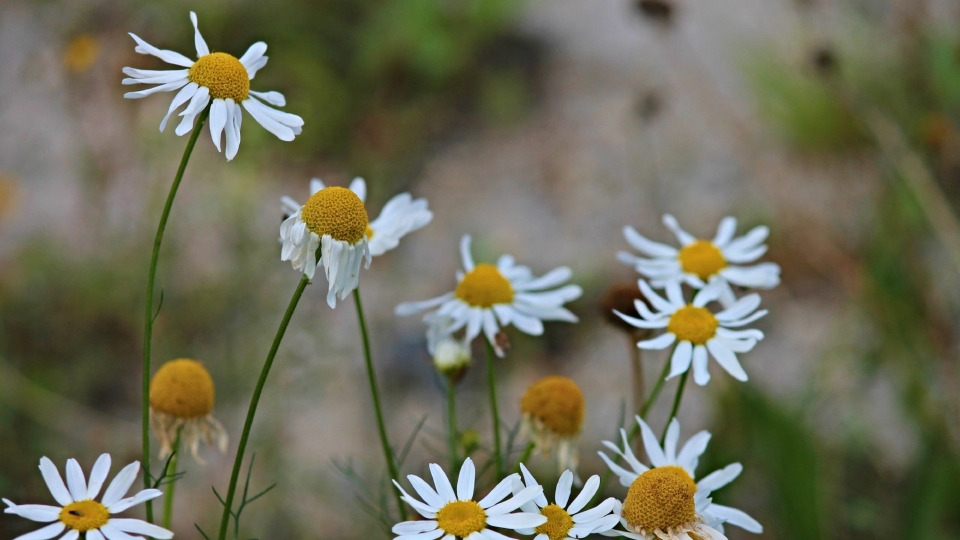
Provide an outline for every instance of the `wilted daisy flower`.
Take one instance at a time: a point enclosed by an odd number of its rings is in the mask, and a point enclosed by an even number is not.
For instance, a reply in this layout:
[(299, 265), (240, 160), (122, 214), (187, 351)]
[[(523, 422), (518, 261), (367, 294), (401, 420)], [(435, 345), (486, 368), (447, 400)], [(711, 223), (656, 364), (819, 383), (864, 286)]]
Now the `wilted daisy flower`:
[(75, 459), (68, 460), (66, 467), (67, 480), (66, 485), (53, 462), (47, 456), (40, 459), (40, 471), (53, 497), (60, 506), (36, 505), (17, 505), (7, 499), (2, 500), (7, 506), (4, 513), (17, 515), (33, 521), (51, 524), (14, 540), (46, 540), (54, 538), (67, 531), (59, 540), (78, 540), (83, 533), (86, 540), (125, 540), (146, 536), (160, 540), (173, 538), (173, 533), (158, 526), (136, 519), (110, 517), (134, 506), (161, 496), (162, 492), (156, 489), (146, 489), (129, 498), (123, 498), (137, 477), (140, 467), (139, 462), (133, 462), (122, 469), (107, 488), (100, 502), (95, 501), (110, 471), (111, 461), (109, 454), (102, 454), (93, 467), (88, 485), (80, 466)]
[[(493, 346), (501, 326), (512, 325), (531, 336), (543, 334), (543, 320), (579, 321), (575, 315), (563, 307), (564, 303), (576, 300), (583, 292), (578, 285), (569, 285), (550, 291), (543, 290), (560, 285), (570, 279), (572, 272), (568, 267), (559, 267), (536, 279), (528, 267), (515, 264), (514, 257), (507, 255), (501, 256), (496, 266), (488, 263), (474, 264), (470, 249), (471, 236), (463, 235), (460, 248), (464, 271), (457, 274), (458, 283), (454, 291), (426, 301), (402, 303), (395, 308), (396, 315), (408, 315), (439, 306), (427, 316), (450, 317), (454, 322), (447, 330), (454, 332), (466, 326), (466, 341), (471, 341), (482, 332)], [(502, 355), (502, 351), (496, 346), (497, 354)]]
[(701, 288), (710, 282), (717, 281), (723, 284), (721, 300), (724, 304), (732, 303), (735, 299), (729, 284), (766, 289), (776, 287), (780, 281), (780, 267), (774, 263), (763, 263), (751, 266), (741, 266), (759, 259), (768, 249), (763, 243), (769, 233), (767, 226), (758, 226), (743, 236), (734, 238), (737, 220), (728, 216), (721, 220), (716, 236), (712, 240), (698, 239), (682, 229), (674, 216), (668, 214), (663, 216), (663, 222), (677, 237), (682, 247), (679, 249), (647, 239), (630, 226), (624, 226), (623, 234), (630, 245), (650, 258), (639, 257), (624, 251), (618, 252), (618, 260), (633, 267), (649, 279), (654, 287), (662, 287), (670, 280), (683, 281), (696, 288)]
[[(566, 540), (583, 538), (591, 534), (602, 533), (615, 527), (619, 520), (619, 515), (610, 513), (618, 508), (618, 501), (610, 497), (590, 510), (583, 510), (596, 493), (600, 485), (600, 477), (596, 475), (590, 477), (577, 497), (568, 504), (574, 477), (573, 471), (565, 470), (559, 479), (555, 492), (554, 503), (550, 503), (542, 493), (521, 507), (526, 512), (539, 512), (547, 518), (547, 522), (535, 528), (519, 529), (518, 533), (526, 535), (538, 535), (532, 540)], [(525, 487), (540, 485), (522, 463), (523, 481), (516, 479), (513, 484), (514, 493), (518, 493)]]
[(572, 470), (575, 477), (579, 459), (578, 442), (585, 415), (585, 399), (579, 386), (571, 379), (560, 376), (548, 376), (531, 385), (522, 397), (520, 405), (522, 417), (521, 430), (521, 437), (530, 439), (541, 454), (548, 456), (556, 449), (559, 471)]
[(710, 494), (735, 479), (742, 471), (742, 465), (735, 463), (708, 475), (698, 482), (693, 481), (699, 458), (703, 453), (710, 439), (710, 433), (704, 430), (696, 434), (677, 452), (681, 426), (675, 418), (670, 422), (662, 449), (653, 432), (641, 418), (635, 417), (641, 429), (644, 446), (652, 467), (647, 467), (638, 460), (631, 449), (625, 430), (621, 429), (623, 449), (609, 441), (603, 441), (604, 445), (624, 459), (631, 470), (620, 467), (601, 451), (600, 455), (623, 485), (630, 488), (621, 510), (621, 523), (627, 531), (616, 531), (621, 535), (636, 539), (651, 540), (669, 540), (693, 538), (723, 538), (723, 523), (729, 523), (758, 534), (764, 529), (758, 522), (741, 510), (711, 503)]
[(284, 141), (292, 141), (302, 130), (303, 120), (298, 116), (268, 107), (261, 100), (278, 107), (285, 106), (285, 98), (280, 92), (258, 92), (250, 89), (250, 81), (269, 59), (264, 54), (268, 46), (262, 42), (255, 43), (239, 59), (227, 53), (210, 51), (197, 26), (197, 15), (191, 11), (190, 17), (195, 29), (195, 43), (198, 59), (194, 61), (174, 51), (157, 49), (131, 32), (130, 36), (137, 42), (136, 53), (155, 56), (168, 63), (186, 68), (177, 70), (143, 70), (125, 67), (122, 72), (129, 76), (121, 84), (157, 84), (146, 90), (125, 93), (124, 98), (137, 99), (154, 93), (180, 90), (174, 98), (159, 128), (163, 131), (170, 116), (175, 110), (189, 101), (188, 105), (179, 115), (183, 118), (175, 131), (179, 137), (191, 131), (195, 117), (210, 103), (209, 128), (215, 146), (220, 152), (221, 134), (226, 134), (226, 159), (231, 160), (236, 154), (240, 144), (241, 106), (263, 127)]
[(526, 487), (505, 501), (506, 496), (511, 495), (512, 483), (520, 477), (516, 473), (505, 478), (481, 500), (474, 502), (475, 467), (471, 459), (467, 458), (461, 468), (455, 493), (444, 472), (436, 463), (429, 466), (436, 490), (416, 475), (408, 475), (408, 480), (424, 502), (412, 497), (394, 480), (396, 487), (401, 491), (403, 500), (412, 506), (425, 520), (401, 522), (393, 527), (392, 532), (402, 540), (453, 540), (457, 538), (476, 540), (498, 540), (508, 538), (488, 528), (490, 526), (514, 530), (536, 527), (545, 524), (548, 519), (539, 513), (515, 512), (519, 508), (542, 493), (543, 489), (538, 485)]
[(738, 361), (736, 354), (750, 351), (765, 335), (757, 329), (735, 330), (731, 329), (743, 326), (767, 314), (766, 310), (757, 310), (760, 304), (760, 296), (754, 293), (743, 297), (716, 315), (703, 306), (718, 299), (723, 287), (719, 282), (715, 282), (697, 292), (692, 303), (686, 304), (680, 284), (676, 280), (665, 283), (667, 298), (660, 297), (645, 281), (640, 280), (638, 286), (657, 312), (653, 311), (640, 301), (635, 302), (635, 307), (642, 318), (631, 317), (617, 312), (619, 316), (629, 323), (639, 328), (666, 329), (666, 333), (654, 338), (638, 342), (637, 346), (644, 349), (665, 349), (677, 342), (671, 358), (670, 378), (688, 371), (692, 362), (694, 379), (698, 385), (705, 385), (710, 379), (707, 363), (708, 351), (729, 374), (742, 382), (749, 378)]
[(202, 462), (197, 453), (201, 439), (209, 445), (215, 444), (222, 453), (227, 449), (228, 437), (221, 423), (212, 416), (215, 397), (215, 388), (212, 378), (201, 363), (190, 359), (177, 359), (165, 363), (153, 376), (150, 387), (150, 420), (161, 446), (159, 458), (164, 459), (171, 453), (179, 432), (181, 443), (189, 449), (196, 460)]

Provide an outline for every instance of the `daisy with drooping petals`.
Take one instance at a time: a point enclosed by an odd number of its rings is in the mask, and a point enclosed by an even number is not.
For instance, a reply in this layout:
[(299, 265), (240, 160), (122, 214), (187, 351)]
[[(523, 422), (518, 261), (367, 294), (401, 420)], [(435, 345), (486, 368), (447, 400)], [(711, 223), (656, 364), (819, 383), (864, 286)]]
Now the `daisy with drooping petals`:
[(694, 482), (694, 473), (699, 460), (710, 440), (710, 433), (704, 430), (696, 434), (677, 452), (680, 433), (680, 423), (674, 418), (669, 425), (662, 449), (653, 432), (641, 418), (635, 417), (641, 429), (644, 446), (652, 467), (647, 467), (638, 460), (631, 449), (625, 430), (621, 429), (623, 449), (608, 440), (602, 443), (625, 460), (630, 470), (617, 465), (601, 450), (600, 455), (623, 485), (630, 488), (620, 513), (621, 523), (627, 531), (609, 531), (638, 540), (686, 540), (690, 538), (723, 539), (723, 523), (730, 523), (753, 533), (761, 533), (764, 527), (740, 509), (711, 503), (710, 494), (734, 480), (742, 471), (742, 465), (735, 463), (708, 475), (698, 482)]
[(209, 445), (215, 444), (221, 453), (226, 453), (228, 438), (224, 427), (212, 414), (215, 397), (215, 388), (213, 380), (203, 364), (194, 360), (181, 358), (167, 362), (154, 374), (150, 386), (150, 422), (161, 445), (159, 457), (163, 459), (170, 455), (179, 435), (182, 444), (189, 449), (196, 462), (203, 463), (198, 453), (199, 445), (202, 439)]
[[(574, 477), (572, 471), (566, 470), (559, 479), (555, 492), (554, 503), (550, 503), (542, 493), (521, 507), (526, 512), (538, 512), (547, 518), (547, 522), (535, 528), (519, 529), (519, 534), (530, 535), (537, 534), (533, 540), (567, 540), (583, 538), (591, 534), (605, 532), (616, 526), (619, 521), (619, 515), (611, 513), (620, 505), (616, 499), (610, 497), (590, 510), (583, 510), (596, 493), (600, 485), (600, 477), (596, 475), (590, 477), (577, 497), (568, 504)], [(514, 493), (519, 493), (523, 488), (540, 485), (522, 463), (520, 467), (523, 475), (523, 481), (516, 479), (513, 484)]]
[(179, 137), (191, 131), (195, 117), (210, 104), (209, 126), (212, 139), (219, 152), (221, 147), (221, 133), (226, 135), (226, 159), (231, 160), (236, 154), (240, 144), (241, 106), (263, 127), (284, 141), (291, 141), (301, 132), (304, 121), (298, 116), (277, 110), (264, 104), (261, 100), (278, 107), (285, 106), (285, 98), (280, 92), (258, 92), (250, 89), (250, 81), (269, 59), (264, 54), (268, 46), (262, 42), (255, 43), (239, 59), (225, 52), (211, 52), (199, 31), (196, 14), (190, 11), (190, 17), (195, 29), (195, 43), (198, 59), (194, 61), (174, 51), (158, 49), (134, 34), (130, 34), (137, 44), (136, 53), (155, 56), (166, 62), (185, 68), (177, 70), (144, 70), (125, 67), (122, 72), (129, 76), (121, 84), (157, 84), (149, 89), (126, 93), (124, 98), (137, 99), (159, 92), (167, 92), (179, 89), (160, 125), (162, 132), (172, 113), (187, 102), (187, 107), (178, 115), (183, 118), (175, 131)]
[(666, 329), (666, 333), (654, 338), (638, 342), (637, 347), (644, 349), (665, 349), (677, 342), (671, 358), (671, 369), (668, 378), (687, 372), (692, 364), (694, 379), (698, 385), (704, 385), (711, 379), (707, 367), (708, 351), (729, 374), (742, 382), (749, 378), (738, 361), (736, 354), (750, 351), (765, 335), (757, 329), (735, 330), (731, 329), (743, 326), (767, 314), (766, 310), (757, 310), (760, 304), (760, 297), (755, 293), (745, 296), (718, 313), (713, 313), (704, 307), (721, 296), (723, 284), (715, 282), (697, 292), (692, 303), (686, 304), (679, 281), (670, 281), (665, 284), (667, 298), (660, 297), (645, 281), (640, 280), (638, 286), (657, 312), (653, 312), (644, 302), (636, 301), (634, 305), (641, 318), (632, 317), (616, 312), (625, 321), (639, 328)]
[(508, 255), (501, 256), (496, 265), (484, 263), (474, 264), (470, 249), (471, 237), (465, 234), (461, 241), (460, 248), (464, 272), (458, 272), (458, 283), (454, 291), (426, 301), (402, 303), (395, 308), (396, 315), (408, 315), (436, 307), (428, 316), (448, 317), (455, 322), (447, 329), (452, 333), (466, 326), (466, 341), (471, 341), (482, 332), (500, 357), (504, 354), (496, 344), (496, 335), (502, 326), (513, 325), (523, 332), (532, 335), (541, 335), (543, 331), (542, 321), (553, 320), (577, 322), (577, 317), (562, 305), (581, 297), (582, 288), (572, 284), (548, 291), (543, 290), (561, 285), (571, 278), (572, 272), (568, 267), (559, 267), (536, 279), (528, 267), (516, 264), (515, 259)]
[(493, 530), (489, 526), (513, 530), (542, 526), (548, 519), (539, 513), (515, 512), (519, 508), (542, 493), (543, 489), (538, 485), (528, 486), (504, 501), (511, 493), (513, 482), (519, 480), (519, 475), (513, 474), (506, 477), (480, 501), (474, 501), (475, 467), (471, 459), (467, 457), (460, 471), (455, 492), (444, 471), (436, 463), (429, 466), (436, 490), (416, 475), (407, 475), (410, 483), (423, 500), (422, 502), (412, 497), (394, 480), (395, 485), (402, 494), (402, 499), (413, 507), (425, 520), (401, 522), (393, 527), (392, 532), (402, 540), (453, 540), (457, 538), (471, 540), (510, 540), (505, 536)]
[(136, 478), (140, 468), (139, 462), (131, 463), (121, 470), (107, 488), (99, 502), (94, 500), (98, 495), (110, 471), (111, 461), (109, 454), (102, 454), (95, 463), (88, 484), (79, 463), (74, 459), (68, 460), (66, 467), (67, 480), (65, 484), (53, 462), (46, 457), (40, 458), (41, 473), (53, 497), (60, 506), (36, 505), (17, 505), (7, 499), (2, 500), (7, 506), (4, 513), (17, 515), (33, 521), (51, 524), (14, 540), (48, 540), (59, 536), (67, 531), (59, 540), (78, 540), (83, 533), (86, 540), (129, 540), (143, 535), (160, 540), (173, 538), (173, 533), (165, 529), (138, 519), (116, 518), (111, 517), (134, 506), (161, 496), (162, 492), (155, 489), (146, 489), (129, 498), (123, 498)]
[(780, 283), (780, 267), (774, 263), (763, 263), (751, 266), (741, 266), (759, 259), (768, 249), (763, 243), (769, 233), (767, 226), (758, 226), (743, 236), (734, 238), (737, 222), (735, 218), (729, 216), (722, 219), (713, 240), (698, 239), (682, 229), (673, 215), (665, 214), (662, 221), (677, 237), (682, 247), (679, 249), (647, 239), (630, 226), (624, 226), (623, 233), (628, 243), (650, 259), (622, 251), (617, 254), (619, 261), (631, 266), (648, 278), (654, 287), (662, 287), (670, 280), (683, 281), (696, 288), (701, 288), (712, 282), (717, 281), (723, 284), (720, 300), (725, 306), (736, 300), (730, 284), (753, 288), (772, 289)]
[(571, 379), (560, 376), (548, 376), (530, 385), (522, 397), (520, 403), (521, 415), (521, 437), (532, 441), (535, 449), (542, 455), (548, 456), (556, 449), (559, 471), (570, 470), (578, 486), (580, 481), (576, 474), (579, 459), (578, 444), (585, 414), (585, 401), (581, 388)]

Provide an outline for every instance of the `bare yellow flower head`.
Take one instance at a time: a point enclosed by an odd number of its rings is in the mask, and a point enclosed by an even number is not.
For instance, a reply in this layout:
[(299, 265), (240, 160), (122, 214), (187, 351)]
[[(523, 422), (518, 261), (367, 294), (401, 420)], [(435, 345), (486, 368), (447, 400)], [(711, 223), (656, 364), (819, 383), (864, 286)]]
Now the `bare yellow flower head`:
[(545, 534), (551, 540), (564, 540), (572, 528), (574, 524), (572, 516), (561, 507), (554, 503), (546, 506), (542, 508), (540, 513), (547, 517), (548, 521), (542, 525), (536, 527), (535, 532), (538, 534)]
[(455, 290), (455, 296), (469, 305), (484, 308), (489, 308), (497, 304), (510, 304), (513, 300), (514, 292), (510, 282), (493, 264), (480, 263), (471, 271), (467, 273), (457, 286)]
[(571, 379), (560, 376), (548, 376), (531, 385), (522, 397), (520, 405), (522, 415), (521, 434), (532, 441), (540, 454), (544, 456), (550, 456), (556, 447), (559, 472), (569, 469), (575, 474), (579, 459), (577, 447), (580, 433), (585, 416), (585, 399), (579, 386)]
[(728, 265), (722, 251), (709, 240), (697, 240), (681, 248), (678, 257), (684, 272), (696, 275), (705, 281)]
[(705, 308), (692, 305), (687, 305), (675, 311), (671, 316), (666, 331), (676, 334), (677, 341), (689, 341), (694, 345), (703, 345), (713, 338), (720, 323), (713, 314)]
[(484, 530), (486, 523), (486, 514), (483, 509), (478, 503), (471, 500), (460, 500), (447, 503), (437, 512), (436, 517), (439, 529), (460, 538), (466, 538), (472, 534)]
[(65, 67), (70, 71), (76, 73), (80, 73), (86, 71), (95, 63), (99, 56), (100, 50), (100, 44), (96, 38), (87, 34), (81, 34), (70, 41), (65, 50), (62, 61)]
[(201, 363), (194, 360), (181, 358), (167, 362), (155, 373), (150, 386), (150, 405), (151, 421), (161, 446), (160, 457), (164, 458), (170, 454), (179, 436), (182, 444), (189, 448), (196, 459), (201, 461), (197, 453), (201, 439), (210, 444), (216, 443), (221, 452), (226, 452), (227, 438), (224, 428), (212, 415), (215, 399), (215, 388), (213, 380), (209, 373)]
[(330, 186), (315, 192), (301, 209), (301, 218), (309, 230), (320, 237), (328, 235), (335, 240), (346, 242), (352, 245), (356, 244), (365, 238), (369, 222), (368, 216), (363, 202), (354, 192), (349, 189), (337, 186)]
[(250, 88), (250, 78), (247, 70), (237, 58), (229, 54), (221, 52), (214, 52), (201, 57), (189, 68), (188, 79), (192, 82), (209, 89), (210, 99), (231, 99), (236, 103), (240, 103), (248, 99)]
[(664, 532), (687, 525), (695, 521), (697, 517), (694, 498), (697, 491), (696, 482), (680, 467), (671, 465), (648, 470), (634, 480), (623, 503), (622, 516), (634, 529), (646, 534), (650, 534), (658, 530)]

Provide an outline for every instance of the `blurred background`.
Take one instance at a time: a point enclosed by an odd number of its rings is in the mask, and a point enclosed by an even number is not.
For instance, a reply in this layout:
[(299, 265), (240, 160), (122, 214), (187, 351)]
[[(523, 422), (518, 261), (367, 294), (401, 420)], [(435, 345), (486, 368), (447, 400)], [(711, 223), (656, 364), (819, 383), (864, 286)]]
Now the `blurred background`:
[[(307, 125), (294, 143), (281, 143), (247, 117), (239, 157), (227, 164), (204, 133), (190, 163), (164, 243), (158, 279), (165, 296), (155, 330), (154, 365), (179, 356), (202, 360), (218, 383), (215, 415), (227, 426), (232, 444), (226, 457), (205, 449), (206, 466), (183, 459), (188, 475), (179, 483), (174, 532), (180, 537), (199, 537), (193, 523), (214, 531), (221, 509), (209, 486), (225, 487), (242, 420), (258, 370), (299, 275), (279, 259), (280, 195), (306, 200), (310, 177), (345, 186), (355, 175), (368, 179), (371, 217), (393, 195), (406, 189), (429, 200), (435, 221), (376, 262), (361, 280), (392, 441), (400, 447), (413, 438), (403, 473), (423, 473), (429, 460), (444, 463), (443, 388), (429, 361), (419, 317), (395, 318), (396, 303), (437, 296), (454, 286), (460, 234), (472, 233), (477, 261), (511, 253), (539, 274), (567, 264), (586, 293), (571, 305), (581, 324), (549, 323), (541, 340), (509, 332), (514, 350), (499, 365), (502, 418), (514, 426), (525, 387), (553, 373), (576, 379), (587, 397), (587, 418), (580, 444), (582, 477), (603, 471), (599, 441), (613, 437), (629, 400), (630, 344), (620, 331), (607, 325), (598, 303), (609, 286), (638, 277), (614, 259), (627, 223), (654, 240), (674, 242), (659, 217), (670, 211), (694, 234), (711, 238), (721, 216), (736, 215), (742, 232), (759, 223), (772, 228), (767, 259), (781, 264), (783, 284), (761, 294), (771, 314), (757, 324), (768, 337), (741, 359), (752, 379), (742, 385), (711, 364), (714, 378), (706, 388), (688, 385), (680, 415), (685, 438), (702, 428), (715, 434), (697, 473), (740, 461), (746, 472), (714, 499), (744, 509), (766, 526), (762, 538), (797, 540), (828, 538), (960, 538), (960, 371), (957, 324), (960, 313), (960, 2), (935, 0), (324, 0), (231, 1), (5, 0), (0, 9), (0, 494), (22, 504), (52, 501), (36, 469), (39, 457), (78, 458), (86, 470), (101, 452), (112, 452), (116, 464), (139, 459), (141, 314), (149, 251), (163, 200), (187, 140), (156, 131), (172, 95), (124, 101), (121, 68), (165, 69), (160, 60), (135, 54), (131, 31), (155, 45), (193, 55), (191, 8), (210, 47), (239, 56), (256, 39), (268, 42), (270, 61), (253, 82), (255, 90), (280, 90)], [(244, 512), (242, 538), (383, 538), (379, 523), (363, 507), (381, 496), (383, 473), (353, 305), (325, 306), (323, 286), (309, 287), (282, 346), (255, 424), (251, 449), (258, 454), (250, 489), (279, 485)], [(490, 434), (479, 349), (475, 366), (460, 385), (460, 428)], [(0, 514), (0, 537), (12, 538), (36, 527), (25, 520)], [(549, 487), (557, 478), (554, 463), (535, 457), (530, 463)], [(665, 424), (670, 399), (664, 396), (650, 418), (657, 431)], [(648, 382), (660, 372), (664, 354), (647, 354)], [(754, 537), (730, 526), (732, 540)]]

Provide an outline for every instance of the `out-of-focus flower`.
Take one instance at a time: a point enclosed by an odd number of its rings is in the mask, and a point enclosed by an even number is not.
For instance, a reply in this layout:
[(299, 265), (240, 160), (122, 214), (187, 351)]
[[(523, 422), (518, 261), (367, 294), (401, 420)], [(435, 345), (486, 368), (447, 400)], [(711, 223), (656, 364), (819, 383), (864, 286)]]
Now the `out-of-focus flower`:
[(212, 416), (215, 399), (215, 385), (209, 373), (201, 363), (190, 359), (176, 359), (165, 363), (153, 376), (150, 387), (150, 420), (161, 446), (159, 458), (163, 459), (170, 455), (178, 435), (183, 446), (190, 449), (191, 453), (198, 462), (202, 462), (198, 454), (199, 445), (202, 439), (209, 445), (216, 445), (222, 454), (227, 451), (228, 437), (222, 424)]
[(11, 177), (7, 176), (0, 172), (0, 221), (13, 212), (17, 198), (17, 192), (18, 190), (16, 181)]
[(541, 513), (515, 512), (519, 508), (542, 493), (543, 489), (538, 485), (526, 487), (505, 501), (506, 497), (510, 496), (513, 482), (519, 480), (519, 475), (513, 474), (506, 477), (480, 501), (474, 501), (475, 467), (471, 459), (467, 458), (461, 467), (455, 492), (444, 471), (436, 464), (429, 465), (435, 488), (415, 475), (408, 475), (408, 480), (423, 501), (413, 498), (394, 480), (395, 487), (401, 491), (403, 500), (412, 506), (425, 520), (400, 522), (391, 531), (403, 540), (435, 540), (442, 537), (446, 540), (471, 538), (475, 540), (482, 538), (498, 539), (506, 538), (487, 527), (491, 526), (513, 530), (541, 526), (548, 520)]
[(625, 226), (623, 232), (627, 241), (633, 247), (650, 258), (641, 257), (621, 250), (616, 257), (623, 263), (629, 265), (648, 278), (654, 287), (661, 288), (670, 280), (678, 280), (696, 288), (702, 288), (715, 281), (723, 284), (721, 302), (727, 306), (735, 300), (735, 296), (729, 284), (765, 289), (776, 287), (780, 282), (780, 267), (774, 263), (763, 263), (751, 266), (741, 265), (758, 260), (768, 249), (763, 243), (769, 234), (769, 228), (759, 225), (743, 236), (734, 238), (737, 222), (734, 217), (726, 217), (720, 222), (716, 236), (712, 240), (698, 239), (682, 229), (672, 215), (666, 214), (662, 221), (677, 237), (682, 247), (679, 249), (647, 239), (630, 226)]
[(675, 9), (673, 3), (667, 0), (636, 0), (636, 6), (643, 17), (655, 23), (667, 26), (673, 22)]
[[(496, 265), (484, 263), (474, 264), (470, 249), (471, 236), (465, 234), (461, 241), (460, 249), (464, 271), (458, 273), (458, 283), (454, 291), (426, 301), (402, 303), (395, 308), (396, 315), (408, 315), (432, 308), (439, 308), (426, 316), (448, 317), (455, 322), (447, 329), (452, 333), (466, 326), (466, 341), (472, 341), (482, 331), (491, 345), (496, 345), (496, 336), (502, 326), (512, 325), (529, 335), (542, 335), (544, 320), (579, 321), (575, 315), (563, 307), (564, 303), (575, 300), (583, 293), (578, 285), (567, 285), (549, 292), (543, 289), (559, 286), (570, 279), (572, 272), (568, 267), (557, 268), (536, 279), (528, 267), (517, 265), (513, 257), (508, 255), (501, 256)], [(495, 346), (498, 355), (503, 356), (503, 351)]]
[(221, 136), (225, 134), (226, 143), (225, 154), (228, 160), (233, 159), (239, 149), (242, 117), (241, 106), (262, 126), (283, 141), (291, 141), (301, 132), (304, 122), (299, 116), (273, 109), (259, 100), (278, 107), (285, 106), (285, 97), (280, 92), (258, 92), (250, 89), (250, 81), (269, 59), (264, 54), (268, 46), (262, 42), (255, 43), (239, 59), (225, 52), (211, 52), (198, 29), (196, 13), (190, 11), (190, 17), (195, 29), (195, 43), (198, 60), (194, 61), (177, 52), (156, 48), (130, 32), (137, 44), (136, 53), (156, 56), (165, 62), (186, 68), (177, 70), (143, 70), (125, 67), (122, 72), (129, 76), (121, 84), (157, 84), (150, 89), (125, 93), (124, 98), (137, 99), (159, 92), (169, 92), (179, 89), (160, 125), (162, 132), (171, 114), (189, 101), (188, 106), (178, 115), (183, 117), (175, 132), (179, 137), (192, 130), (195, 117), (210, 105), (209, 127), (212, 139), (219, 152), (221, 148)]
[(161, 496), (162, 492), (156, 489), (146, 489), (129, 498), (123, 498), (137, 477), (140, 467), (139, 462), (133, 462), (122, 469), (107, 488), (99, 502), (95, 501), (110, 471), (111, 459), (109, 454), (102, 454), (94, 464), (88, 484), (78, 462), (74, 459), (67, 460), (66, 469), (66, 486), (55, 464), (47, 456), (40, 459), (40, 471), (53, 497), (60, 506), (36, 505), (17, 505), (7, 499), (2, 500), (7, 506), (4, 512), (49, 525), (21, 536), (14, 540), (47, 540), (57, 537), (67, 531), (59, 540), (78, 540), (83, 533), (85, 540), (114, 540), (137, 538), (141, 535), (160, 540), (173, 538), (173, 533), (165, 529), (138, 519), (111, 517), (134, 506)]
[(702, 431), (691, 437), (681, 449), (677, 451), (680, 434), (680, 423), (674, 418), (669, 425), (662, 449), (653, 432), (641, 418), (636, 417), (651, 466), (647, 467), (638, 460), (631, 449), (625, 430), (621, 429), (622, 450), (613, 442), (603, 441), (604, 445), (622, 458), (630, 469), (616, 465), (602, 450), (599, 454), (622, 484), (630, 489), (620, 511), (621, 523), (627, 531), (614, 531), (620, 535), (639, 540), (686, 540), (690, 538), (723, 539), (724, 523), (730, 523), (755, 534), (764, 530), (758, 522), (741, 510), (712, 503), (709, 494), (737, 478), (744, 468), (737, 462), (708, 475), (698, 482), (694, 481), (695, 468), (711, 437), (708, 431)]
[(465, 456), (469, 456), (480, 447), (481, 439), (479, 433), (475, 430), (470, 429), (460, 432), (459, 444)]
[[(533, 540), (568, 540), (584, 538), (591, 534), (602, 533), (615, 527), (619, 520), (619, 515), (610, 513), (619, 509), (619, 501), (610, 497), (589, 510), (584, 510), (596, 493), (600, 485), (600, 478), (597, 474), (589, 478), (581, 491), (573, 501), (569, 502), (574, 476), (572, 471), (566, 470), (562, 474), (557, 484), (554, 497), (554, 503), (550, 503), (543, 493), (521, 507), (526, 512), (538, 512), (547, 517), (547, 522), (535, 528), (517, 530), (522, 535), (537, 535)], [(524, 480), (516, 479), (513, 484), (513, 493), (519, 493), (523, 488), (540, 485), (525, 466), (520, 464)]]
[(65, 48), (62, 60), (65, 67), (70, 71), (74, 73), (81, 73), (87, 71), (98, 60), (100, 53), (100, 45), (98, 41), (94, 36), (87, 34), (82, 34), (73, 38)]
[[(318, 264), (323, 266), (328, 283), (327, 303), (333, 309), (339, 296), (342, 301), (358, 286), (361, 261), (368, 269), (372, 259), (367, 232), (369, 225), (368, 217), (363, 201), (355, 192), (343, 187), (331, 186), (315, 191), (304, 205), (291, 214), (281, 225), (280, 236), (282, 244), (281, 261), (291, 261), (294, 270), (302, 271), (311, 280)], [(320, 252), (319, 261), (317, 255), (318, 248)]]
[(639, 280), (639, 287), (657, 312), (652, 311), (641, 301), (634, 304), (642, 318), (636, 318), (617, 313), (627, 322), (639, 328), (666, 329), (665, 333), (654, 338), (637, 342), (639, 348), (656, 350), (665, 349), (677, 343), (671, 358), (671, 367), (668, 378), (684, 373), (693, 367), (694, 380), (702, 387), (711, 379), (707, 366), (708, 351), (729, 374), (741, 381), (746, 381), (748, 377), (737, 359), (736, 353), (749, 352), (765, 335), (758, 329), (734, 330), (766, 315), (766, 310), (757, 310), (760, 304), (760, 297), (755, 293), (743, 297), (724, 310), (715, 314), (704, 307), (710, 302), (719, 299), (722, 284), (715, 282), (700, 290), (689, 305), (685, 302), (680, 284), (673, 280), (666, 284), (667, 298), (660, 297), (645, 281)]
[(558, 466), (561, 472), (568, 469), (576, 476), (579, 455), (577, 447), (585, 415), (585, 399), (579, 386), (571, 379), (560, 376), (548, 376), (530, 385), (521, 399), (520, 406), (522, 416), (521, 437), (530, 439), (541, 454), (548, 456), (556, 449)]
[(459, 339), (452, 336), (447, 336), (436, 344), (434, 348), (433, 359), (434, 365), (438, 371), (452, 380), (460, 380), (472, 361), (471, 355), (470, 344), (463, 339)]
[(639, 316), (634, 306), (635, 301), (645, 302), (643, 295), (637, 286), (633, 283), (618, 283), (610, 287), (604, 294), (599, 303), (601, 314), (606, 322), (618, 329), (632, 335), (637, 332), (637, 328), (622, 319), (615, 312), (622, 313), (629, 316)]

